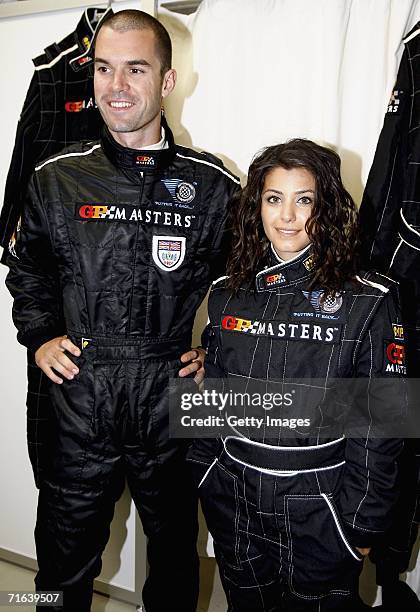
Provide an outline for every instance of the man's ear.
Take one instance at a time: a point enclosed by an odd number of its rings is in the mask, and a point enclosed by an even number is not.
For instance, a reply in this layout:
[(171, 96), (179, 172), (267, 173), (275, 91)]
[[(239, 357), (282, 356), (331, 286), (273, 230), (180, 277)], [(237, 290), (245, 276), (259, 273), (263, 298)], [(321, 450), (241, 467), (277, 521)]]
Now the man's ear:
[(177, 74), (175, 69), (169, 69), (165, 74), (163, 78), (162, 85), (162, 98), (166, 98), (173, 90), (175, 86), (176, 82)]

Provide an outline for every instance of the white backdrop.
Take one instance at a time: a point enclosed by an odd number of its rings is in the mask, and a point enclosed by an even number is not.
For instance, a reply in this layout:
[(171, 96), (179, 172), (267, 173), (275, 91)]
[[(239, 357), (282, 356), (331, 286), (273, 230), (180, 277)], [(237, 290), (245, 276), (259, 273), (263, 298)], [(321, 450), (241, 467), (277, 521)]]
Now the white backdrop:
[(168, 101), (168, 113), (179, 141), (220, 154), (231, 168), (244, 176), (252, 157), (259, 148), (293, 137), (307, 137), (335, 147), (342, 157), (345, 181), (358, 202), (373, 158), (377, 140), (402, 51), (401, 39), (420, 18), (420, 2), (415, 0), (204, 0), (196, 14), (184, 17), (161, 10), (160, 18), (170, 31), (176, 46), (175, 62), (181, 73), (181, 81), (173, 98)]

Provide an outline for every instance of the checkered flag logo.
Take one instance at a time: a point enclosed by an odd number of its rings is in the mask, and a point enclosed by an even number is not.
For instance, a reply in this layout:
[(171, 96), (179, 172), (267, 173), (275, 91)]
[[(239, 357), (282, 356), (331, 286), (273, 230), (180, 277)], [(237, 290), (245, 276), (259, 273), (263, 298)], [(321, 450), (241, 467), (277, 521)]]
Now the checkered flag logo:
[(256, 334), (260, 325), (260, 321), (256, 320), (258, 321), (251, 322), (253, 323), (248, 327), (242, 330), (245, 333), (252, 334)]
[(196, 190), (193, 184), (183, 181), (179, 179), (162, 179), (162, 181), (174, 200), (185, 204), (193, 201), (196, 195)]

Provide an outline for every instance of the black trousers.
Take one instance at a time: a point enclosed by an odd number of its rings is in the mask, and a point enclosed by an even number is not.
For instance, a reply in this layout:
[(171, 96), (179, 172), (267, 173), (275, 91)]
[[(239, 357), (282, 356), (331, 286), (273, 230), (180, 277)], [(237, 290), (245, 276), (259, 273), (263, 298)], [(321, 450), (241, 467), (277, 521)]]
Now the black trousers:
[[(216, 557), (230, 612), (323, 612), (342, 611), (355, 612), (361, 605), (358, 595), (358, 580), (362, 565), (361, 555), (346, 540), (334, 502), (334, 494), (339, 487), (341, 470), (340, 452), (337, 448), (336, 466), (299, 472), (288, 475), (249, 466), (236, 456), (237, 443), (231, 443), (228, 439), (222, 452), (207, 471), (203, 473), (204, 467), (194, 456), (194, 452), (190, 455), (196, 474), (202, 474), (199, 495), (209, 530), (213, 537)], [(311, 452), (299, 451), (300, 456)]]
[[(147, 554), (150, 569), (143, 591), (143, 602), (148, 612), (165, 612), (176, 602), (177, 608), (187, 612), (195, 612), (198, 593), (198, 559), (196, 549), (197, 525), (197, 497), (185, 459), (188, 443), (168, 438), (168, 379), (177, 375), (180, 365), (179, 359), (169, 360), (148, 352), (138, 343), (121, 343), (110, 341), (105, 344), (90, 343), (77, 361), (81, 372), (74, 380), (50, 386), (53, 412), (51, 430), (54, 436), (49, 442), (50, 460), (40, 485), (37, 520), (35, 533), (39, 571), (35, 579), (37, 590), (63, 590), (64, 606), (57, 609), (69, 612), (86, 612), (90, 610), (93, 582), (101, 569), (101, 555), (107, 542), (115, 503), (120, 496), (126, 479), (139, 514), (148, 540)], [(170, 354), (180, 355), (178, 349)]]

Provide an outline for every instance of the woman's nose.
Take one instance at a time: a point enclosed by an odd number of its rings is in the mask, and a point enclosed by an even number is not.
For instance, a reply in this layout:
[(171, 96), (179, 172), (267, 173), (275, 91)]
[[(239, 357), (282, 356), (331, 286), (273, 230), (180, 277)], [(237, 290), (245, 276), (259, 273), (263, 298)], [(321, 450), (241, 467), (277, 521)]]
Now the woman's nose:
[(285, 201), (280, 207), (280, 213), (281, 219), (285, 222), (290, 222), (294, 220), (295, 218), (295, 207), (294, 202), (289, 201)]

